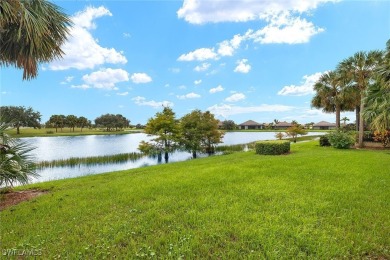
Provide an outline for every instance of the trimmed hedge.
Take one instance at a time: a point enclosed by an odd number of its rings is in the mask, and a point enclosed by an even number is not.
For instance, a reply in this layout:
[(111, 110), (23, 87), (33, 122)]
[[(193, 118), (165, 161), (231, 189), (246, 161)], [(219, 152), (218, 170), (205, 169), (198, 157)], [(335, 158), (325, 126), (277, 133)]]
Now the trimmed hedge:
[(256, 152), (257, 154), (270, 155), (278, 155), (285, 154), (290, 152), (290, 141), (282, 140), (280, 141), (262, 141), (256, 142), (255, 147)]

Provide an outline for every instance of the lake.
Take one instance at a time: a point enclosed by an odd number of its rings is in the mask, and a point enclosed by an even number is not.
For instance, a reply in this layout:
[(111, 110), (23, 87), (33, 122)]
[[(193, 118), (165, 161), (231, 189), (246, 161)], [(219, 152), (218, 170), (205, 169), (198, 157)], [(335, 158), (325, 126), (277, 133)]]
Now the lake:
[[(86, 157), (118, 154), (123, 153), (139, 152), (137, 148), (141, 141), (149, 141), (154, 138), (142, 133), (133, 133), (135, 134), (117, 135), (98, 135), (80, 136), (58, 137), (44, 137), (22, 138), (36, 148), (33, 153), (37, 161), (48, 161), (73, 157)], [(39, 178), (33, 180), (33, 182), (37, 182), (81, 176), (106, 172), (122, 170), (154, 165), (158, 164), (157, 159), (145, 157), (136, 161), (132, 161), (121, 163), (98, 165), (82, 165), (74, 167), (62, 167), (46, 168), (38, 170)], [(226, 145), (243, 144), (260, 140), (271, 140), (275, 139), (275, 132), (227, 132), (224, 137), (222, 145)], [(173, 152), (169, 158), (169, 162), (176, 162), (191, 159), (191, 154), (186, 152)], [(320, 135), (325, 133), (311, 132), (307, 135)]]

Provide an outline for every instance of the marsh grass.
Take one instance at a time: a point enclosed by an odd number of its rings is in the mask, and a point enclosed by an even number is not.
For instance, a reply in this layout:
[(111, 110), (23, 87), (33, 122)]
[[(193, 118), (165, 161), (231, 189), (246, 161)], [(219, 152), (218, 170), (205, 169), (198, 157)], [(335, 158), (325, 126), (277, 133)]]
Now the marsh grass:
[(4, 210), (0, 212), (2, 249), (39, 249), (44, 259), (98, 259), (111, 258), (126, 259), (143, 258), (166, 259), (390, 259), (390, 155), (388, 151), (353, 150), (342, 150), (319, 146), (317, 141), (291, 144), (291, 154), (280, 156), (264, 156), (249, 152), (238, 152), (224, 156), (216, 156), (175, 163), (30, 185), (18, 189), (36, 189), (51, 190), (47, 194)]
[(56, 167), (77, 166), (82, 164), (85, 165), (96, 165), (101, 164), (120, 163), (130, 161), (135, 161), (145, 156), (140, 153), (132, 153), (126, 153), (111, 155), (102, 156), (88, 157), (73, 157), (66, 159), (55, 160), (49, 161), (42, 161), (37, 163), (36, 166), (39, 168)]

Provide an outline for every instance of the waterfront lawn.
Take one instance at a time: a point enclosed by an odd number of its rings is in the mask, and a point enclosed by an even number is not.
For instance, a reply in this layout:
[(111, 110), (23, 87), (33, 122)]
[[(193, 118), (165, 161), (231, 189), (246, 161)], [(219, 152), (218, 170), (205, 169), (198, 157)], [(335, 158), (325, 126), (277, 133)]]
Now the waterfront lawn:
[(324, 259), (337, 258), (360, 259), (388, 259), (390, 255), (390, 150), (337, 150), (330, 147), (318, 147), (318, 141), (292, 144), (291, 154), (280, 156), (263, 156), (250, 152), (241, 152), (220, 156), (104, 174), (31, 185), (27, 188), (48, 189), (50, 193), (1, 211), (1, 249), (37, 250), (45, 258), (92, 259), (114, 258), (129, 259), (138, 257), (170, 259), (184, 258), (189, 259), (217, 258), (228, 259), (282, 259), (303, 258)]

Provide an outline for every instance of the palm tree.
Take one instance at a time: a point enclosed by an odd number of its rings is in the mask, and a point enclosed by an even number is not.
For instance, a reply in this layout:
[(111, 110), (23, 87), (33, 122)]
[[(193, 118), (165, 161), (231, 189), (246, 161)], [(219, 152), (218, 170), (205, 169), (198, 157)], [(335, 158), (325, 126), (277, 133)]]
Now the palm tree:
[(7, 134), (5, 132), (8, 126), (0, 118), (0, 186), (11, 186), (15, 183), (25, 184), (29, 182), (30, 178), (38, 176), (35, 170), (35, 164), (32, 159), (31, 155), (29, 154), (34, 148), (27, 143), (11, 137)]
[(383, 132), (390, 129), (390, 39), (386, 45), (386, 49), (384, 57), (380, 65), (378, 66), (377, 77), (375, 84), (370, 85), (367, 91), (367, 95), (365, 99), (366, 109), (364, 112), (365, 117), (370, 123), (371, 128), (379, 132)]
[(351, 121), (350, 120), (348, 117), (345, 117), (341, 118), (341, 122), (342, 120), (345, 127), (347, 121)]
[(351, 110), (351, 108), (346, 101), (348, 98), (344, 92), (345, 87), (344, 82), (338, 71), (330, 71), (323, 74), (314, 85), (314, 89), (316, 93), (311, 102), (312, 106), (316, 108), (322, 108), (325, 113), (336, 113), (336, 128), (340, 128), (340, 117), (341, 111)]
[(367, 89), (370, 84), (373, 81), (375, 72), (383, 56), (383, 52), (379, 51), (371, 51), (369, 52), (358, 52), (354, 55), (342, 61), (338, 66), (338, 70), (342, 73), (343, 77), (351, 79), (351, 86), (359, 93), (360, 109), (359, 122), (357, 122), (359, 125), (359, 136), (358, 143), (359, 147), (363, 147), (364, 123), (363, 112), (364, 114), (364, 98), (365, 98)]
[(23, 68), (23, 78), (28, 80), (36, 77), (38, 72), (38, 63), (43, 62), (49, 62), (62, 57), (63, 53), (60, 47), (66, 41), (71, 21), (66, 14), (62, 12), (61, 8), (51, 2), (44, 0), (2, 0), (0, 3), (0, 66), (14, 66), (18, 68)]

